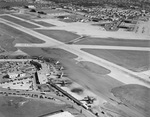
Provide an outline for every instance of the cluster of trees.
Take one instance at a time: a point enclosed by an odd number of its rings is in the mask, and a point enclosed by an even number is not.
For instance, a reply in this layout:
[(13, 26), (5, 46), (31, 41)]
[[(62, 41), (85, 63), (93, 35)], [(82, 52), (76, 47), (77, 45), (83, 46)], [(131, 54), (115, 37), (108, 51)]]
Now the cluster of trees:
[(125, 6), (128, 7), (126, 6), (135, 5), (141, 7), (145, 7), (146, 5), (146, 7), (150, 6), (150, 0), (49, 0), (54, 2), (57, 3), (71, 3), (76, 5), (89, 6), (93, 6), (105, 4), (111, 4), (119, 6), (123, 6), (121, 7)]

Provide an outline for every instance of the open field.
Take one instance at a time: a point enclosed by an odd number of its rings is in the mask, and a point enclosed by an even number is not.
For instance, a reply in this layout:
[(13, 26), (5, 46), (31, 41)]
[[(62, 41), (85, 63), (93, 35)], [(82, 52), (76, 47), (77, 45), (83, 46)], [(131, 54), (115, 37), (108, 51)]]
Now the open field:
[(1, 31), (5, 34), (9, 35), (17, 40), (14, 41), (19, 40), (16, 42), (20, 41), (18, 42), (25, 43), (23, 42), (28, 43), (44, 43), (44, 41), (36, 38), (25, 33), (13, 28), (1, 23), (0, 24), (0, 31)]
[[(22, 6), (22, 5), (26, 5), (29, 4), (29, 3), (26, 2), (19, 2), (18, 0), (17, 2), (3, 2), (3, 1), (0, 1), (0, 8), (7, 7), (7, 6), (13, 7), (13, 6)], [(31, 4), (31, 3), (30, 4)]]
[(0, 38), (0, 46), (7, 51), (15, 51), (18, 49), (14, 47), (13, 43), (15, 39), (8, 35), (1, 35)]
[(66, 12), (62, 10), (58, 10), (47, 8), (36, 8), (36, 11), (42, 11), (49, 14), (62, 13)]
[(106, 38), (99, 38), (85, 37), (87, 38), (83, 38), (83, 40), (77, 42), (76, 44), (91, 45), (103, 45), (118, 46), (128, 46), (143, 47), (150, 47), (150, 40), (126, 40), (120, 39)]
[(4, 10), (0, 10), (0, 14), (4, 14), (6, 12)]
[(10, 15), (14, 16), (27, 20), (33, 20), (31, 19), (35, 16), (28, 14), (12, 14)]
[(18, 19), (8, 16), (4, 15), (6, 16), (0, 16), (2, 18), (12, 22), (20, 25), (27, 28), (38, 28), (38, 26), (28, 23), (24, 21), (22, 21)]
[[(1, 96), (0, 99), (0, 114), (4, 116), (0, 116), (3, 117), (37, 117), (45, 114), (54, 112), (56, 111), (65, 109), (66, 105), (62, 105), (62, 104), (60, 105), (55, 103), (49, 102), (40, 101), (38, 100), (28, 99), (20, 97), (5, 97)], [(10, 101), (11, 100), (13, 101)]]
[(55, 26), (55, 25), (41, 21), (33, 21), (32, 19), (36, 18), (35, 17), (28, 14), (10, 14), (16, 17), (21, 18), (26, 20), (30, 20), (30, 21), (41, 25), (47, 27)]
[(145, 71), (150, 69), (150, 59), (149, 61), (150, 56), (150, 52), (144, 51), (139, 51), (123, 50), (108, 50), (92, 49), (81, 49), (87, 52), (97, 56), (101, 58), (105, 59), (116, 64), (124, 67), (130, 70), (137, 72)]
[(66, 59), (70, 58), (69, 59), (77, 58), (77, 56), (71, 53), (61, 49), (55, 48), (42, 48), (43, 51), (51, 55), (55, 58), (68, 58)]
[(123, 102), (121, 103), (128, 104), (126, 105), (130, 104), (132, 105), (141, 111), (145, 116), (145, 117), (149, 117), (150, 113), (150, 89), (143, 86), (138, 85), (134, 84), (129, 84), (131, 85), (126, 85), (114, 88), (113, 90), (112, 88), (112, 93), (118, 98)]
[(55, 26), (55, 25), (41, 21), (35, 21), (37, 22), (33, 21), (36, 23), (46, 27), (50, 27)]
[(83, 61), (79, 62), (78, 65), (82, 67), (84, 69), (88, 70), (90, 72), (97, 73), (95, 74), (105, 75), (110, 73), (111, 71), (103, 67), (98, 65), (91, 62)]
[(35, 30), (38, 32), (45, 35), (55, 39), (62, 42), (66, 42), (70, 41), (79, 37), (79, 35), (75, 34), (74, 33), (62, 30)]
[(66, 23), (69, 23), (76, 22), (71, 19), (60, 19), (58, 20)]

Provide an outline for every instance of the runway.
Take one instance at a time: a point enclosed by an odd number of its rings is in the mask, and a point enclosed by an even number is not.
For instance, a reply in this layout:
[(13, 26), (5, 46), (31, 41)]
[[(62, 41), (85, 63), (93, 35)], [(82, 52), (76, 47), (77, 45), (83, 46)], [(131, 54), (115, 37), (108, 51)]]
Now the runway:
[[(81, 58), (83, 59), (81, 60), (92, 62), (96, 64), (104, 67), (112, 71), (111, 72), (109, 75), (108, 73), (108, 75), (117, 80), (123, 83), (128, 84), (138, 84), (143, 85), (147, 87), (150, 87), (149, 80), (150, 82), (150, 80), (144, 77), (139, 77), (138, 74), (127, 69), (110, 62), (83, 51), (79, 48), (73, 45), (71, 45), (65, 44), (52, 38), (39, 33), (31, 29), (26, 28), (19, 25), (3, 19), (1, 18), (0, 17), (0, 22), (12, 27), (21, 31), (28, 34), (33, 36), (46, 42), (43, 44), (36, 44), (36, 47), (40, 47), (44, 48), (45, 47), (54, 48), (58, 48), (63, 49), (76, 55)], [(15, 46), (20, 47), (34, 47), (34, 44), (18, 44)]]

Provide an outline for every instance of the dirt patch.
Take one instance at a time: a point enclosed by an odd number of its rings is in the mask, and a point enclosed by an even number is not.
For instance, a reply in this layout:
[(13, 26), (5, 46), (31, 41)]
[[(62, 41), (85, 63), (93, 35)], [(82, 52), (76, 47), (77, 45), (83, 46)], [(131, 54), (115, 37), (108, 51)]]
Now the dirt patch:
[(62, 30), (35, 30), (38, 32), (45, 35), (55, 39), (62, 42), (66, 42), (70, 41), (79, 37), (79, 35), (75, 34), (74, 33)]
[(150, 97), (149, 99), (150, 95), (150, 89), (146, 87), (134, 84), (129, 84), (131, 85), (125, 85), (117, 87), (112, 89), (112, 91), (111, 91), (114, 95), (115, 96), (121, 100), (122, 102), (123, 103), (128, 105), (129, 104), (135, 107), (141, 111), (143, 114), (144, 112), (145, 117), (149, 117), (150, 113)]
[(111, 71), (105, 68), (94, 63), (85, 61), (82, 61), (78, 63), (79, 66), (89, 71), (90, 72), (97, 73), (95, 74), (105, 75), (110, 73)]
[(140, 72), (145, 71), (150, 69), (150, 59), (149, 61), (150, 56), (150, 52), (146, 51), (139, 51), (123, 50), (108, 50), (92, 49), (81, 49), (83, 50), (94, 55), (109, 61), (114, 63), (118, 65), (126, 68), (135, 72)]

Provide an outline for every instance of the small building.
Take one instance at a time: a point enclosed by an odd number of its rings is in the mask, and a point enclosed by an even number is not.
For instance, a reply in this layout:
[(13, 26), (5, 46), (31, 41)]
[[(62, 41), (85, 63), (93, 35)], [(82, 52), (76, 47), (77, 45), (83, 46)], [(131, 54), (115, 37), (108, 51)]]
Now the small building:
[(8, 73), (9, 77), (10, 78), (14, 78), (18, 77), (18, 74), (14, 73)]
[(35, 9), (37, 8), (33, 5), (28, 5), (27, 7), (30, 9)]

